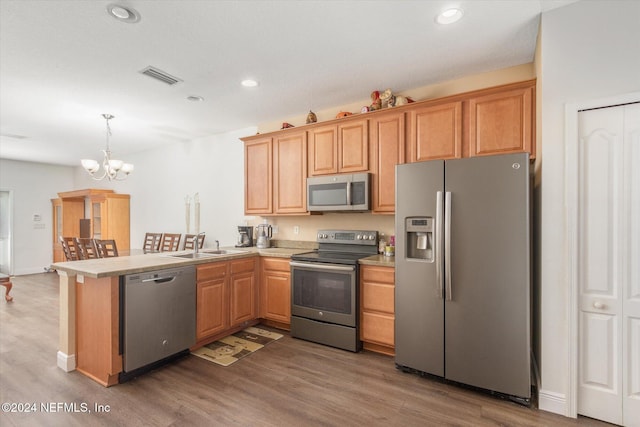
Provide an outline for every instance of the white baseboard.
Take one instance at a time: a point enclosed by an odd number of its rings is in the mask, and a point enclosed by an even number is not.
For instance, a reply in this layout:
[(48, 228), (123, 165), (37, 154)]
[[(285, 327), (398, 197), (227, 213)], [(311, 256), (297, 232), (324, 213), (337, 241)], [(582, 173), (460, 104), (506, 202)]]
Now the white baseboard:
[(68, 355), (58, 350), (57, 357), (57, 366), (66, 372), (70, 372), (76, 370), (76, 358), (75, 354), (71, 355)]
[(538, 397), (538, 405), (539, 409), (550, 412), (565, 416), (568, 412), (567, 409), (567, 402), (565, 394), (544, 390), (540, 389)]

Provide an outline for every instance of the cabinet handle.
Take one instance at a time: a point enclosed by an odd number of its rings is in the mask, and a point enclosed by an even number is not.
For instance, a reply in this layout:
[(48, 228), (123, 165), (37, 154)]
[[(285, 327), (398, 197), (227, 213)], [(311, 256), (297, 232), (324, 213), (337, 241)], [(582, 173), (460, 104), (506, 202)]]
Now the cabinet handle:
[(603, 309), (607, 306), (601, 302), (597, 301), (593, 303), (593, 307), (597, 309)]

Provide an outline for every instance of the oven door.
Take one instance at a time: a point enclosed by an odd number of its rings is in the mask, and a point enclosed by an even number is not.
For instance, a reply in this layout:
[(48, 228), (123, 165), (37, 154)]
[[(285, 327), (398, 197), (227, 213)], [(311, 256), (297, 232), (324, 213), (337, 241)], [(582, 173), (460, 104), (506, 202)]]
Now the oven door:
[(291, 261), (292, 285), (292, 299), (291, 315), (346, 326), (356, 327), (357, 316), (356, 305), (357, 299), (356, 288), (356, 265), (346, 265), (302, 262), (296, 261)]

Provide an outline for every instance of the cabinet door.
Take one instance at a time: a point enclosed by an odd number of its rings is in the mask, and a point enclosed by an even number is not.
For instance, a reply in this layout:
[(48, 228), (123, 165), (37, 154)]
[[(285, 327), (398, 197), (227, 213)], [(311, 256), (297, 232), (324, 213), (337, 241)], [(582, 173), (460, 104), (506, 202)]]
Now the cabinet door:
[(229, 326), (228, 300), (227, 293), (227, 262), (220, 262), (197, 266), (196, 275), (197, 284), (196, 307), (196, 339), (200, 340), (207, 337), (225, 331)]
[(395, 165), (405, 163), (405, 116), (403, 112), (393, 112), (370, 119), (370, 146), (372, 162), (371, 168), (372, 176), (372, 212), (377, 213), (386, 213), (393, 214), (395, 210)]
[(369, 167), (368, 132), (368, 121), (366, 120), (351, 120), (338, 126), (338, 172), (358, 172), (367, 171)]
[(196, 338), (199, 340), (206, 337), (223, 331), (228, 328), (228, 316), (226, 300), (226, 278), (219, 278), (208, 280), (197, 284), (197, 294), (196, 323), (197, 327)]
[(229, 305), (230, 315), (230, 325), (231, 327), (257, 318), (256, 307), (257, 302), (256, 299), (257, 292), (255, 274), (255, 258), (245, 259), (230, 262), (230, 269), (231, 273), (229, 285), (229, 295), (230, 301)]
[(260, 214), (269, 214), (273, 212), (272, 174), (272, 143), (271, 138), (266, 138), (258, 141), (245, 142), (245, 214), (249, 215)]
[(361, 321), (360, 336), (363, 341), (387, 347), (388, 349), (382, 352), (389, 354), (395, 345), (394, 284), (394, 269), (389, 267), (383, 267), (365, 265), (361, 266), (360, 291)]
[(331, 125), (312, 128), (308, 133), (308, 170), (309, 176), (323, 175), (328, 174), (333, 174), (338, 172), (338, 159), (337, 136), (337, 126)]
[(533, 157), (533, 87), (527, 87), (471, 98), (469, 102), (469, 156), (475, 156), (522, 152), (529, 152)]
[(273, 161), (274, 165), (273, 169), (274, 175), (274, 213), (280, 214), (301, 213), (306, 213), (306, 199), (307, 155), (306, 132), (302, 131), (296, 133), (286, 134), (275, 138), (274, 143)]
[(261, 304), (260, 317), (290, 325), (291, 309), (291, 296), (290, 273), (289, 260), (280, 258), (262, 258), (262, 274), (260, 292)]
[(416, 162), (437, 159), (449, 159), (462, 157), (462, 102), (452, 102), (444, 104), (412, 109), (409, 116), (410, 128), (409, 151), (409, 162)]

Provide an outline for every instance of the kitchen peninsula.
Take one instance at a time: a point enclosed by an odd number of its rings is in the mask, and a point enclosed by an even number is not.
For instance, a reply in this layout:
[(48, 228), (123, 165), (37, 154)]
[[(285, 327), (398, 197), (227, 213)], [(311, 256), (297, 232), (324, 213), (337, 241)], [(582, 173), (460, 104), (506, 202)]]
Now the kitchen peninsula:
[[(259, 256), (274, 258), (288, 258), (294, 253), (308, 251), (308, 249), (271, 248), (267, 249), (244, 248), (245, 250), (193, 259), (176, 257), (180, 252), (138, 255), (55, 263), (51, 266), (59, 273), (60, 289), (60, 333), (57, 363), (60, 368), (68, 372), (77, 370), (105, 386), (110, 386), (118, 383), (118, 375), (123, 369), (123, 357), (120, 350), (120, 278), (126, 275), (193, 265), (197, 267), (216, 265), (226, 267), (226, 263), (242, 262), (249, 260), (255, 260), (252, 265), (258, 265)], [(258, 323), (256, 276), (258, 269), (254, 268), (247, 283), (251, 285), (249, 307), (253, 309), (250, 322), (243, 322), (237, 329), (242, 329), (246, 323)], [(203, 345), (203, 341), (199, 340), (198, 345)], [(210, 340), (215, 340), (217, 336), (212, 336)], [(233, 271), (230, 275), (233, 280)]]

